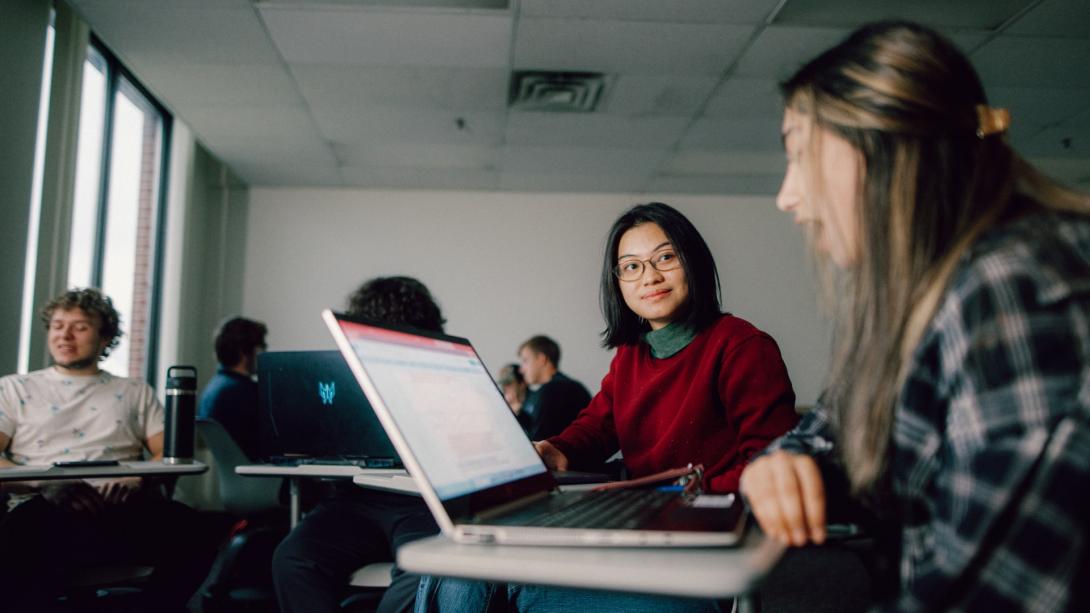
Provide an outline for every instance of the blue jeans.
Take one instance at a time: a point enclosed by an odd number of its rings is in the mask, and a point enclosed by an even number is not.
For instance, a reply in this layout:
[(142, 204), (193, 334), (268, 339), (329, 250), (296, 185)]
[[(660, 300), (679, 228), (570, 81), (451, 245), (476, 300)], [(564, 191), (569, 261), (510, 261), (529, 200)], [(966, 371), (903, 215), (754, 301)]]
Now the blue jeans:
[(584, 611), (599, 613), (719, 613), (731, 610), (730, 602), (722, 603), (706, 600), (532, 585), (504, 584), (427, 576), (421, 579), (416, 604), (416, 613), (495, 613), (501, 611), (538, 612), (542, 613)]

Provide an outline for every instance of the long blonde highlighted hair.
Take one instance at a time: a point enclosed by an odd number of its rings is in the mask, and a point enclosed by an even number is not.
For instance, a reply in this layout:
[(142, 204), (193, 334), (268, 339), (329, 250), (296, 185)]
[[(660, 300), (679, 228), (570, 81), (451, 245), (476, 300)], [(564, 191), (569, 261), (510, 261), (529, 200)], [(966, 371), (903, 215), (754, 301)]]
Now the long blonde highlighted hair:
[(782, 88), (787, 106), (813, 120), (812, 138), (823, 128), (847, 140), (861, 153), (864, 167), (856, 213), (859, 256), (839, 287), (838, 322), (826, 399), (838, 424), (841, 452), (854, 489), (861, 494), (873, 489), (886, 473), (896, 403), (912, 354), (932, 318), (958, 262), (975, 239), (995, 225), (1025, 212), (1026, 205), (1090, 214), (1090, 198), (1067, 189), (1045, 177), (1010, 148), (1001, 133), (979, 135), (978, 107), (988, 105), (981, 82), (966, 57), (952, 43), (928, 28), (907, 22), (884, 22), (865, 26), (800, 69)]

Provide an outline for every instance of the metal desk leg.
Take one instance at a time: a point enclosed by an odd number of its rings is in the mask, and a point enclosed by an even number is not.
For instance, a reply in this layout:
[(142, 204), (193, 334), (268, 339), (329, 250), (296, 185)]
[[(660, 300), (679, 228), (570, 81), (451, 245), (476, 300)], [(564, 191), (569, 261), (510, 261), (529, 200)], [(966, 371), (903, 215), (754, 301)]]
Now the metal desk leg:
[(300, 490), (299, 479), (296, 477), (289, 477), (290, 504), (290, 526), (293, 530), (298, 523), (300, 516)]

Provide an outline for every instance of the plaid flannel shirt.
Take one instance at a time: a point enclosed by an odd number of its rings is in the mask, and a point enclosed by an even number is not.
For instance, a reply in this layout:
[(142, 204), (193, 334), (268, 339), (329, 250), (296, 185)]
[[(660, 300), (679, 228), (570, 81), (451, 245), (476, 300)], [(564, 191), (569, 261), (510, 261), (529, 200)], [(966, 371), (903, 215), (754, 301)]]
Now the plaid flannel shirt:
[[(1052, 611), (1090, 610), (1090, 379), (1090, 223), (1083, 217), (1037, 212), (1001, 227), (981, 238), (966, 255), (912, 358), (909, 374), (897, 403), (890, 461), (890, 506), (878, 514), (899, 524), (900, 593), (886, 607), (897, 610)], [(835, 429), (825, 408), (819, 406), (792, 431), (768, 447), (816, 456), (825, 468), (836, 468)]]

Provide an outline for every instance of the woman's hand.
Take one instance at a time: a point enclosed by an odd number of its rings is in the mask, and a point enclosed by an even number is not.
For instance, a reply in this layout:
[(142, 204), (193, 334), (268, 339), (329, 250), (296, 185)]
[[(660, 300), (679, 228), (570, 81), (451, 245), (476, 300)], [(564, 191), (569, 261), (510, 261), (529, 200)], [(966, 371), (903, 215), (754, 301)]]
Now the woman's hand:
[(551, 470), (563, 471), (568, 470), (568, 459), (563, 453), (547, 441), (538, 441), (533, 443), (536, 450), (546, 465)]
[(821, 544), (826, 538), (825, 521), (826, 505), (824, 483), (816, 462), (810, 456), (777, 451), (758, 459), (747, 466), (741, 476), (740, 487), (761, 527), (767, 535), (789, 545), (801, 546), (810, 542)]

